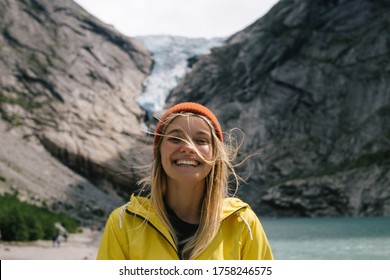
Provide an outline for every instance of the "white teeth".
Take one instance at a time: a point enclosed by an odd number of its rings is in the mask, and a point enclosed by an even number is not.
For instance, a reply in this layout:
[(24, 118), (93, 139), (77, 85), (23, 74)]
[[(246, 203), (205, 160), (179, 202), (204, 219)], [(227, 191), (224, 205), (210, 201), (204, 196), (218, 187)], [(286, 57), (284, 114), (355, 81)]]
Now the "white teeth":
[(178, 165), (186, 165), (193, 166), (197, 166), (200, 164), (196, 161), (188, 160), (177, 160), (176, 163)]

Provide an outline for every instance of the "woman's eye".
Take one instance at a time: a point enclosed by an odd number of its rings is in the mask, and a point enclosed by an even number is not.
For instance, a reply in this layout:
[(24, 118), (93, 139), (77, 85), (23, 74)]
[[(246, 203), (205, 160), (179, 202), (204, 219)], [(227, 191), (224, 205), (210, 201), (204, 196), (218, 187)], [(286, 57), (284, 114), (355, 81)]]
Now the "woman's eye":
[(197, 138), (195, 139), (194, 140), (194, 141), (196, 144), (203, 145), (209, 144), (210, 141), (208, 139), (204, 138)]
[(171, 136), (173, 137), (168, 137), (168, 141), (174, 143), (180, 143), (182, 141), (179, 137), (175, 137)]

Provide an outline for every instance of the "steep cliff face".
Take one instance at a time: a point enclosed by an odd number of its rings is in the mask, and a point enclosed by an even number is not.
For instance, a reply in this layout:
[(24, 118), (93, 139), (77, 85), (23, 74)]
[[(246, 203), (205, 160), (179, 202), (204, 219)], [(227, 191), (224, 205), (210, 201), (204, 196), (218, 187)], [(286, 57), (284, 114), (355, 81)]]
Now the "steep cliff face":
[(240, 128), (246, 134), (244, 149), (245, 153), (256, 154), (248, 163), (249, 183), (241, 188), (241, 193), (260, 213), (274, 215), (390, 215), (390, 66), (389, 25), (390, 3), (386, 1), (351, 0), (321, 1), (281, 0), (268, 14), (244, 30), (230, 37), (224, 46), (213, 50), (212, 54), (199, 59), (192, 71), (171, 94), (168, 103), (189, 100), (200, 102), (215, 110), (225, 130), (234, 127)]
[[(143, 143), (144, 134), (139, 129), (145, 115), (134, 100), (142, 91), (144, 82), (149, 74), (152, 64), (150, 54), (142, 44), (124, 36), (87, 13), (71, 0), (52, 1), (46, 0), (3, 0), (0, 4), (0, 114), (8, 123), (9, 128), (16, 127), (23, 128), (24, 138), (37, 138), (50, 153), (91, 181), (108, 190), (114, 187), (124, 190), (129, 187), (137, 174), (125, 172), (129, 161), (135, 161), (128, 156), (129, 149), (137, 143)], [(40, 165), (39, 159), (35, 164)], [(5, 129), (0, 133), (7, 133)]]

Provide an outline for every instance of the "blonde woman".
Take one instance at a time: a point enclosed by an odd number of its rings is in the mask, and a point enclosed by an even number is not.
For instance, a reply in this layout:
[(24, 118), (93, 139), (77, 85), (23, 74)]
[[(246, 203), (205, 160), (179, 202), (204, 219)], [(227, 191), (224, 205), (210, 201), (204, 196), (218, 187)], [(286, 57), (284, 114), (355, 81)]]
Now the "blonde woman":
[(150, 175), (141, 182), (145, 188), (149, 188), (148, 196), (132, 195), (129, 203), (113, 211), (108, 219), (96, 259), (132, 259), (136, 260), (161, 259), (169, 260), (188, 259), (221, 260), (274, 259), (268, 240), (259, 220), (248, 204), (235, 197), (228, 197), (228, 181), (231, 174), (236, 175), (231, 161), (237, 152), (224, 142), (222, 130), (216, 116), (207, 108), (197, 103), (187, 102), (178, 104), (168, 109), (157, 124), (154, 139), (154, 158)]

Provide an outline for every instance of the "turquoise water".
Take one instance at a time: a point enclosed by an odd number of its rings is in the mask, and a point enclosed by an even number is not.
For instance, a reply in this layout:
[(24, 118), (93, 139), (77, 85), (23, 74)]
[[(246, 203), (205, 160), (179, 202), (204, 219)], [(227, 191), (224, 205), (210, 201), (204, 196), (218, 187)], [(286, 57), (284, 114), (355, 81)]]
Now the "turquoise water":
[(272, 248), (275, 259), (284, 260), (359, 260), (390, 260), (390, 217), (358, 217), (356, 218), (276, 218), (278, 219), (262, 218), (261, 220)]

